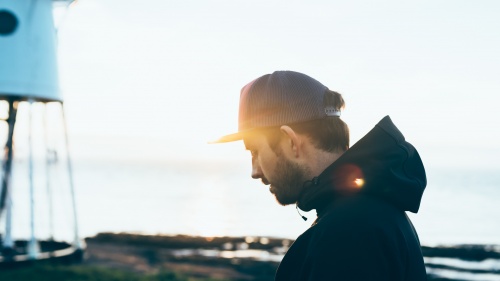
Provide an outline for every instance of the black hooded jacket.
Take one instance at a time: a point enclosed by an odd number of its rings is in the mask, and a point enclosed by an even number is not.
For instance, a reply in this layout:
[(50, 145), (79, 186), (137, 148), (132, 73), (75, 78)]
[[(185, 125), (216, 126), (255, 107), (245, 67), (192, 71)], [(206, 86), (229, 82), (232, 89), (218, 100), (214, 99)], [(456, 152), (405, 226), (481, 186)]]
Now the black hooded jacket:
[(426, 272), (417, 234), (405, 211), (417, 212), (426, 183), (425, 171), (421, 160), (415, 148), (407, 142), (387, 115), (364, 137), (347, 151), (318, 177), (305, 183), (304, 189), (297, 203), (299, 208), (305, 211), (316, 209), (318, 217), (311, 227), (295, 241), (283, 259), (277, 271), (275, 280), (282, 281), (358, 280), (363, 281), (375, 280), (388, 281), (409, 281), (426, 280)]

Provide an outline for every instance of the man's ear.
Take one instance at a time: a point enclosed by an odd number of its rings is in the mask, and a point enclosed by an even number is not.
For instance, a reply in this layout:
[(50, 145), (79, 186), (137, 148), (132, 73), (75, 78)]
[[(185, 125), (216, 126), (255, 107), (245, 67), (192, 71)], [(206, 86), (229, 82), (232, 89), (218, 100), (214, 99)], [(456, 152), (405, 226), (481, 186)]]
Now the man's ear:
[(284, 125), (279, 128), (281, 132), (284, 136), (286, 141), (285, 145), (289, 147), (287, 148), (292, 152), (294, 157), (299, 157), (302, 147), (302, 140), (300, 136), (296, 134), (294, 130), (290, 127), (286, 125)]

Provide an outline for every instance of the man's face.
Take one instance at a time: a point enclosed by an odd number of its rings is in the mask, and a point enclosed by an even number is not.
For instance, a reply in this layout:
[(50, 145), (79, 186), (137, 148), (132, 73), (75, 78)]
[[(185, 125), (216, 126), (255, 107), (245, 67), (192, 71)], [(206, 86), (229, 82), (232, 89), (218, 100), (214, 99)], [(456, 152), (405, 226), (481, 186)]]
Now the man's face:
[(276, 152), (270, 147), (266, 137), (262, 134), (257, 134), (243, 138), (246, 148), (250, 151), (252, 156), (252, 178), (257, 179), (261, 179), (265, 185), (270, 185), (269, 191), (274, 194), (279, 204), (284, 205), (293, 204), (297, 202), (300, 193), (307, 174), (307, 169), (294, 162), (287, 157), (287, 153), (282, 149), (282, 143), (279, 143)]

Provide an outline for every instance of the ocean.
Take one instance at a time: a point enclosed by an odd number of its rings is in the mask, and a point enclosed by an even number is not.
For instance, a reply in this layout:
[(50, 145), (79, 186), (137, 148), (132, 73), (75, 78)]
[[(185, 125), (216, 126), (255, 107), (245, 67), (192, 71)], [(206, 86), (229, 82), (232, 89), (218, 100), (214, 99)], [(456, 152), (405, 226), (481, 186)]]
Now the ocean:
[[(149, 234), (183, 234), (207, 236), (268, 236), (294, 239), (309, 227), (315, 216), (315, 212), (301, 213), (310, 219), (304, 222), (293, 205), (284, 207), (276, 203), (274, 197), (260, 181), (251, 179), (249, 163), (233, 161), (135, 161), (86, 159), (73, 161), (79, 232), (82, 237), (89, 237), (101, 232), (129, 232)], [(428, 183), (418, 214), (408, 213), (416, 228), (423, 245), (488, 244), (500, 245), (500, 171), (493, 169), (487, 170), (427, 168)], [(64, 171), (52, 172), (60, 175), (51, 179), (53, 203), (51, 212), (43, 175), (39, 176), (35, 186), (35, 230), (38, 236), (49, 236), (52, 231), (56, 238), (72, 237), (73, 227), (73, 217), (69, 189)], [(14, 183), (18, 186), (14, 191), (14, 235), (26, 238), (29, 234), (29, 198), (26, 168), (16, 168)], [(50, 211), (55, 219), (50, 222)]]
[[(261, 182), (250, 178), (250, 165), (248, 159), (224, 161), (217, 159), (213, 161), (149, 160), (122, 160), (104, 157), (100, 160), (90, 157), (73, 160), (79, 238), (90, 237), (102, 232), (121, 232), (171, 235), (182, 234), (211, 237), (218, 236), (242, 236), (252, 240), (257, 236), (294, 239), (309, 227), (315, 216), (315, 212), (301, 213), (309, 219), (304, 222), (294, 206), (280, 206)], [(427, 168), (428, 185), (424, 194), (418, 214), (408, 213), (418, 232), (421, 244), (425, 246), (452, 246), (468, 244), (485, 244), (498, 246), (485, 248), (497, 249), (500, 245), (500, 209), (497, 205), (500, 201), (500, 172), (494, 169)], [(50, 177), (45, 176), (47, 171), (43, 168), (34, 169), (35, 234), (40, 240), (52, 236), (57, 240), (71, 241), (74, 237), (73, 211), (66, 167), (62, 165), (55, 170), (49, 171)], [(455, 258), (425, 257), (427, 272), (434, 276), (463, 280), (498, 280), (497, 270), (500, 264), (498, 259), (475, 260), (471, 261)], [(13, 235), (15, 239), (27, 239), (30, 234), (30, 200), (27, 161), (20, 159), (14, 164), (13, 193)], [(229, 258), (239, 255), (265, 260), (269, 253), (243, 251), (227, 252), (218, 253), (219, 258)], [(283, 252), (271, 257), (276, 261), (282, 260)], [(52, 186), (50, 194), (47, 190), (47, 178)], [(3, 233), (5, 215), (0, 222)]]

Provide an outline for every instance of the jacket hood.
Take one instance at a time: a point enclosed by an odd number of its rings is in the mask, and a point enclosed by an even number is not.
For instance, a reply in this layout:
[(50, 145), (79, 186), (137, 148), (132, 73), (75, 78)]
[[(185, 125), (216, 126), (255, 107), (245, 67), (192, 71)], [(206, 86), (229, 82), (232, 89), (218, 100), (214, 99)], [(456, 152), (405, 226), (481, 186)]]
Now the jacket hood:
[(425, 170), (419, 154), (411, 144), (405, 141), (404, 137), (393, 123), (389, 116), (386, 116), (367, 134), (317, 177), (310, 181), (307, 181), (297, 203), (298, 207), (306, 212), (316, 208), (318, 214), (336, 198), (358, 194), (369, 194), (382, 198), (404, 211), (418, 212), (422, 196), (427, 184)]

